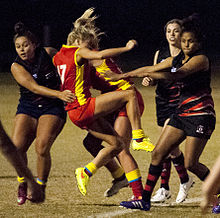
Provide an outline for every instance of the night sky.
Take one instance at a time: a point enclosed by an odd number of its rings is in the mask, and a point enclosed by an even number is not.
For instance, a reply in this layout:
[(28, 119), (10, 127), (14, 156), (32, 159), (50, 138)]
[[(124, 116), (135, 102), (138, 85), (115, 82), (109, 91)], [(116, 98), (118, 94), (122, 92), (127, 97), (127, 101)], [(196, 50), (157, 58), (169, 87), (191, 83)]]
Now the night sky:
[[(97, 26), (107, 34), (102, 37), (101, 46), (103, 48), (120, 46), (124, 45), (128, 40), (133, 38), (138, 41), (139, 47), (132, 53), (136, 60), (136, 65), (151, 64), (154, 52), (160, 45), (164, 38), (163, 27), (168, 20), (175, 18), (183, 18), (190, 15), (195, 12), (199, 13), (201, 18), (202, 27), (205, 31), (207, 39), (207, 44), (208, 52), (212, 54), (218, 54), (220, 47), (220, 0), (139, 0), (0, 0), (1, 21), (0, 30), (0, 47), (1, 51), (0, 56), (0, 65), (1, 69), (7, 68), (13, 60), (14, 56), (14, 46), (12, 41), (14, 33), (13, 27), (16, 22), (21, 21), (34, 33), (35, 33), (44, 45), (52, 46), (59, 49), (63, 43), (66, 43), (66, 37), (72, 27), (72, 22), (82, 15), (84, 11), (90, 7), (95, 7), (95, 13), (100, 16), (97, 20)], [(44, 30), (45, 26), (49, 27), (50, 31), (49, 41), (44, 41)]]

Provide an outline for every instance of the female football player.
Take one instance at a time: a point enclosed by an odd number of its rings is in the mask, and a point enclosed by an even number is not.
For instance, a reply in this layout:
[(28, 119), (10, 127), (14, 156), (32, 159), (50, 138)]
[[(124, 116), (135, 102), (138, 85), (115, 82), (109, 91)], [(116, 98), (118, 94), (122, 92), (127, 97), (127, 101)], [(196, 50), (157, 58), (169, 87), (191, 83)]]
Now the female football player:
[(121, 205), (127, 208), (145, 210), (150, 210), (150, 198), (155, 185), (162, 170), (162, 166), (161, 164), (167, 155), (183, 141), (185, 140), (185, 167), (197, 176), (201, 181), (205, 180), (209, 173), (209, 169), (203, 164), (199, 160), (201, 154), (204, 149), (207, 142), (215, 128), (216, 116), (215, 118), (214, 103), (211, 94), (211, 89), (210, 84), (211, 78), (210, 63), (208, 58), (202, 50), (202, 45), (203, 35), (197, 23), (194, 19), (185, 19), (181, 35), (181, 46), (182, 52), (174, 58), (170, 57), (165, 60), (164, 61), (153, 66), (148, 66), (140, 68), (125, 74), (120, 75), (109, 72), (106, 76), (112, 79), (118, 79), (130, 77), (141, 77), (148, 76), (154, 79), (173, 80), (181, 82), (181, 93), (179, 99), (178, 110), (171, 116), (169, 121), (161, 135), (152, 154), (152, 159), (146, 184), (142, 196), (142, 200), (128, 201), (121, 202)]
[(132, 133), (133, 145), (153, 148), (154, 147), (147, 137), (145, 135), (141, 126), (140, 113), (137, 102), (136, 91), (132, 87), (129, 89), (115, 92), (111, 92), (92, 98), (89, 90), (90, 86), (89, 83), (91, 70), (88, 61), (95, 59), (104, 59), (112, 57), (131, 50), (136, 44), (136, 40), (130, 40), (125, 47), (106, 49), (101, 51), (97, 51), (99, 42), (100, 31), (95, 25), (96, 16), (91, 16), (94, 10), (93, 8), (90, 8), (78, 19), (74, 23), (74, 28), (69, 34), (67, 40), (67, 45), (63, 45), (61, 49), (54, 57), (54, 63), (57, 68), (61, 78), (62, 86), (62, 90), (70, 89), (76, 95), (76, 100), (72, 103), (67, 104), (66, 109), (70, 118), (74, 124), (83, 129), (87, 129), (92, 134), (96, 137), (107, 142), (110, 146), (103, 148), (93, 160), (92, 162), (81, 168), (77, 168), (75, 172), (77, 180), (78, 188), (83, 195), (87, 194), (87, 187), (90, 177), (95, 173), (97, 169), (106, 164), (111, 159), (122, 151), (124, 147), (123, 138), (117, 134), (108, 122), (102, 118), (104, 116), (126, 105), (127, 114), (132, 126)]
[[(183, 202), (186, 198), (189, 190), (193, 184), (193, 179), (188, 174), (185, 168), (184, 163), (184, 158), (183, 154), (177, 146), (171, 153), (163, 162), (163, 169), (161, 175), (161, 185), (159, 189), (156, 193), (151, 199), (151, 201), (156, 203), (160, 202), (164, 202), (171, 197), (171, 192), (169, 186), (169, 180), (171, 172), (171, 163), (172, 161), (177, 172), (180, 179), (180, 186), (178, 194), (176, 200), (177, 204)], [(156, 108), (157, 122), (160, 129), (162, 131), (169, 120), (169, 117), (174, 113), (178, 106), (180, 94), (181, 83), (179, 82), (162, 80), (158, 80), (157, 82), (155, 101), (156, 99)], [(167, 58), (177, 56), (181, 52), (180, 37), (182, 25), (182, 21), (178, 19), (175, 19), (168, 21), (164, 28), (168, 45), (167, 44), (160, 48), (160, 50), (156, 51), (154, 58), (154, 65), (163, 61)], [(142, 84), (145, 86), (147, 86), (154, 81), (149, 81), (149, 77), (144, 77)]]
[[(51, 161), (50, 150), (53, 143), (63, 128), (66, 118), (63, 101), (71, 103), (75, 96), (69, 90), (59, 91), (60, 85), (60, 81), (59, 76), (52, 62), (52, 57), (56, 51), (50, 47), (46, 49), (38, 45), (36, 38), (30, 31), (26, 29), (23, 23), (17, 23), (15, 26), (15, 31), (14, 42), (16, 51), (18, 55), (11, 67), (12, 74), (20, 87), (20, 97), (15, 118), (14, 131), (13, 130), (12, 140), (21, 153), (27, 165), (27, 151), (35, 138), (36, 140), (35, 147), (37, 155), (37, 181), (41, 186), (44, 192), (51, 167)], [(25, 203), (27, 194), (27, 184), (22, 174), (18, 174), (18, 180), (19, 184), (18, 193), (18, 204), (20, 205)]]

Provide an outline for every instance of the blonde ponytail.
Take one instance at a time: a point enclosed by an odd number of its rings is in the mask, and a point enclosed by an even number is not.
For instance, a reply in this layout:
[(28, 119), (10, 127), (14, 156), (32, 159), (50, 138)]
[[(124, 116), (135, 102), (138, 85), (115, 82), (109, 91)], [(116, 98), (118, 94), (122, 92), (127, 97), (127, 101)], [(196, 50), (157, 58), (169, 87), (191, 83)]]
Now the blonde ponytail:
[(103, 34), (104, 33), (99, 31), (101, 30), (95, 26), (95, 21), (97, 18), (97, 16), (96, 15), (92, 16), (92, 15), (94, 12), (94, 8), (90, 8), (86, 10), (80, 18), (79, 18), (73, 23), (74, 27), (70, 33), (69, 34), (67, 40), (67, 45), (71, 45), (77, 40), (85, 41), (87, 40), (91, 48), (96, 49), (98, 48), (99, 40), (99, 36)]

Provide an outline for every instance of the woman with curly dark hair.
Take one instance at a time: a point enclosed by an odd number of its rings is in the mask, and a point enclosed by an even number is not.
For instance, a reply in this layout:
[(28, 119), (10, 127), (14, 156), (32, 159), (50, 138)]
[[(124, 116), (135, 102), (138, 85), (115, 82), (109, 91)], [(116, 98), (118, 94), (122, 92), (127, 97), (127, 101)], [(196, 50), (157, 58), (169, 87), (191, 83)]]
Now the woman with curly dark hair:
[(161, 135), (152, 154), (152, 159), (146, 184), (142, 196), (142, 200), (130, 201), (121, 202), (121, 205), (127, 208), (145, 210), (150, 210), (150, 201), (153, 190), (158, 179), (161, 174), (163, 161), (172, 150), (185, 140), (185, 166), (189, 171), (193, 173), (202, 181), (204, 181), (208, 175), (210, 171), (204, 164), (200, 163), (199, 159), (205, 147), (215, 128), (216, 119), (215, 115), (214, 104), (211, 94), (211, 89), (210, 85), (211, 79), (210, 61), (206, 55), (202, 50), (202, 43), (204, 38), (196, 19), (192, 17), (189, 19), (185, 19), (183, 23), (183, 27), (181, 35), (181, 53), (175, 57), (170, 57), (164, 60), (164, 61), (153, 66), (146, 66), (124, 74), (120, 75), (109, 72), (106, 76), (116, 80), (129, 77), (143, 77), (147, 76), (154, 79), (167, 80), (173, 80), (181, 82), (180, 94), (178, 108), (172, 115), (167, 125)]

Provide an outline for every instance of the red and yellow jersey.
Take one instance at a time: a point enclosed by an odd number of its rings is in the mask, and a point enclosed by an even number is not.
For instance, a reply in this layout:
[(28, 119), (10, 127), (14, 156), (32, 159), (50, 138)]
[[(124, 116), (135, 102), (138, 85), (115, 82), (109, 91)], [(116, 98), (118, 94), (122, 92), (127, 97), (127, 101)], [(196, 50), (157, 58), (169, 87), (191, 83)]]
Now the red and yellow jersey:
[(93, 88), (104, 92), (118, 90), (126, 90), (132, 86), (133, 86), (133, 83), (130, 81), (125, 79), (112, 82), (113, 81), (108, 81), (107, 79), (103, 80), (103, 78), (100, 82), (100, 79), (96, 78), (101, 74), (105, 79), (105, 75), (104, 72), (110, 70), (116, 73), (121, 74), (122, 72), (121, 70), (112, 59), (106, 59), (104, 60), (103, 60), (102, 64), (98, 66), (96, 66), (96, 75), (92, 75), (91, 77), (91, 81)]
[(86, 62), (81, 66), (78, 65), (76, 61), (76, 55), (79, 48), (80, 47), (63, 45), (59, 52), (54, 56), (53, 61), (55, 66), (56, 66), (61, 79), (61, 90), (70, 90), (75, 94), (76, 98), (73, 103), (67, 103), (66, 109), (67, 111), (82, 105), (86, 104), (87, 101), (90, 96), (91, 98), (91, 94), (89, 90), (90, 86), (90, 77), (89, 75), (90, 71), (90, 67), (88, 63)]

